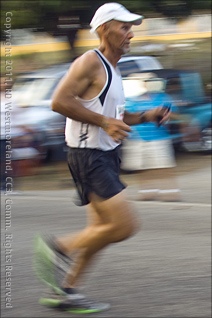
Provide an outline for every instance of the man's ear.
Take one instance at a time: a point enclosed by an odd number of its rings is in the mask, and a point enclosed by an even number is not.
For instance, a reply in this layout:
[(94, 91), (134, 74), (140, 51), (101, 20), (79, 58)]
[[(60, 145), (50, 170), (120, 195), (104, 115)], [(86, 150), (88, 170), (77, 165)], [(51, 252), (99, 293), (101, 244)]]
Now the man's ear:
[(107, 22), (101, 25), (102, 29), (102, 32), (105, 34), (107, 34), (108, 30), (109, 32), (111, 21), (110, 21), (108, 22)]
[(98, 29), (101, 34), (106, 32), (107, 28), (107, 24), (105, 22), (104, 24), (100, 25)]
[(96, 32), (100, 38), (102, 35), (102, 33), (104, 33), (103, 25), (100, 25), (96, 30)]

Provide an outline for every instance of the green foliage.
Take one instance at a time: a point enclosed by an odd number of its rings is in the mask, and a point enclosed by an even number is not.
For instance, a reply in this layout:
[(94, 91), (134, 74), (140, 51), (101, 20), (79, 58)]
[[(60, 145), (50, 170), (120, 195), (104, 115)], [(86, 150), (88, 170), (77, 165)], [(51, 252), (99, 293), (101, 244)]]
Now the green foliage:
[(13, 29), (26, 28), (36, 27), (39, 23), (40, 19), (38, 13), (35, 9), (37, 4), (37, 1), (8, 1), (2, 0), (1, 3), (1, 30), (2, 32), (5, 28), (4, 24), (6, 23), (6, 15), (7, 11), (12, 13), (11, 18), (11, 28)]

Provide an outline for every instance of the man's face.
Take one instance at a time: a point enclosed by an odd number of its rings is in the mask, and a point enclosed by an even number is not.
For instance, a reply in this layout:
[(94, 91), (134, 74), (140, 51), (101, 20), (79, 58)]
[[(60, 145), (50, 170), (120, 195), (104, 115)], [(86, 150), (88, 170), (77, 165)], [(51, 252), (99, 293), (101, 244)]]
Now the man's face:
[(131, 23), (123, 22), (113, 20), (111, 21), (110, 21), (108, 25), (107, 36), (107, 41), (110, 45), (113, 48), (121, 51), (121, 54), (129, 53), (130, 49), (130, 41), (134, 36), (134, 35), (131, 29), (132, 25)]

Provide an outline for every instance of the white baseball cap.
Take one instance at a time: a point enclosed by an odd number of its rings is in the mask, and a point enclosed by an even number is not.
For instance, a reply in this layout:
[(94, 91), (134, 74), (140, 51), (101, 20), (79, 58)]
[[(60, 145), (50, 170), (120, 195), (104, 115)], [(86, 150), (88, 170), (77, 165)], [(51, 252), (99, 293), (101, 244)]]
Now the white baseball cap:
[(99, 26), (111, 20), (115, 20), (123, 22), (129, 22), (133, 24), (134, 25), (140, 25), (142, 21), (143, 17), (143, 16), (132, 13), (125, 8), (125, 7), (118, 3), (106, 3), (97, 9), (90, 23), (91, 28), (90, 33), (94, 33)]

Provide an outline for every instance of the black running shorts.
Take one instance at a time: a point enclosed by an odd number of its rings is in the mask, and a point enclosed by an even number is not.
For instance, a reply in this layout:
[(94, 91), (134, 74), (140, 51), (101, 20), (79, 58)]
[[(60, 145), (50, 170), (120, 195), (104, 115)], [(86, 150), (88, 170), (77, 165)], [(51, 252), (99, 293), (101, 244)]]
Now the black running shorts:
[(78, 148), (68, 148), (68, 165), (77, 189), (81, 202), (82, 203), (78, 205), (85, 205), (89, 203), (89, 193), (93, 192), (100, 197), (104, 199), (110, 198), (114, 196), (123, 190), (126, 186), (121, 182), (119, 176), (120, 168), (119, 145), (116, 149), (108, 151), (104, 151), (96, 149)]

